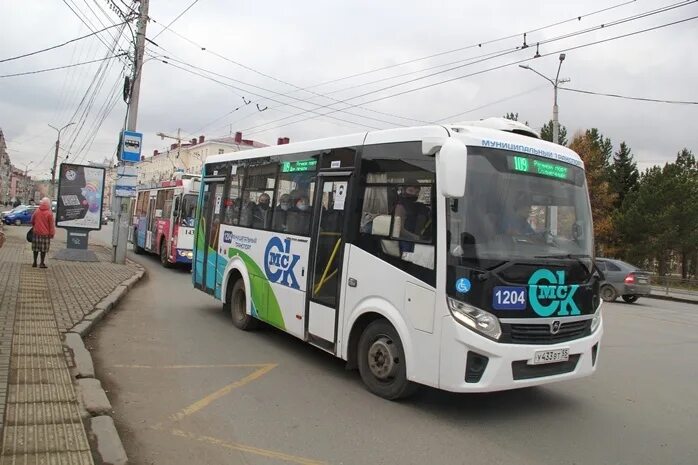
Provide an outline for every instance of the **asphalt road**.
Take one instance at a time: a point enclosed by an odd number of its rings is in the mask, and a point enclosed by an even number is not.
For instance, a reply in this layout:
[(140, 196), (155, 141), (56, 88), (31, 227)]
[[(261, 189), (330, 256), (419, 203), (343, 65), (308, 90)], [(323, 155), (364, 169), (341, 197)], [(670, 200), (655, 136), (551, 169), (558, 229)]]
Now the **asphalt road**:
[[(698, 306), (643, 298), (636, 304), (610, 304), (605, 306), (605, 333), (598, 372), (591, 378), (530, 389), (482, 395), (457, 395), (426, 388), (408, 401), (396, 403), (377, 398), (365, 390), (356, 372), (346, 372), (342, 362), (293, 338), (268, 328), (250, 334), (235, 329), (217, 301), (192, 288), (188, 271), (162, 269), (156, 257), (137, 258), (147, 269), (147, 276), (89, 338), (98, 371), (114, 407), (114, 416), (132, 464), (278, 464), (282, 463), (377, 464), (697, 464), (698, 384)], [(107, 229), (100, 234), (110, 240)]]

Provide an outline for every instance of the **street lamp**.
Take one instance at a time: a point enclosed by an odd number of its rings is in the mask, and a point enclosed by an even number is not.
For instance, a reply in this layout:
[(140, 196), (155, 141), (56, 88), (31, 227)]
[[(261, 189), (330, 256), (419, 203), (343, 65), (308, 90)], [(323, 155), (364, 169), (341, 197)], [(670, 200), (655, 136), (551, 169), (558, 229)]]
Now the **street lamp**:
[(537, 71), (528, 65), (519, 65), (519, 67), (533, 72), (542, 77), (552, 84), (554, 89), (553, 121), (553, 142), (557, 144), (559, 143), (559, 128), (558, 107), (557, 98), (559, 85), (570, 81), (570, 79), (559, 79), (559, 76), (562, 63), (567, 56), (562, 52), (559, 57), (559, 64), (555, 80), (553, 80)]
[(55, 151), (51, 174), (50, 196), (53, 200), (55, 193), (55, 187), (56, 167), (57, 163), (60, 140), (60, 135), (63, 130), (68, 127), (76, 123), (72, 122), (65, 125), (59, 129), (49, 124), (51, 128), (57, 131), (57, 139), (55, 145)]

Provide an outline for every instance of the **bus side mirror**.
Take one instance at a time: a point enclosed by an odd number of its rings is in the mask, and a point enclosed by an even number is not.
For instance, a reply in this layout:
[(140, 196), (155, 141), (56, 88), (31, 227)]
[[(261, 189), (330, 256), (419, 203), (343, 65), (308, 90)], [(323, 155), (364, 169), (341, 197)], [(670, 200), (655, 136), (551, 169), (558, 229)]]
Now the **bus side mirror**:
[(437, 179), (437, 184), (442, 195), (448, 198), (459, 198), (464, 196), (465, 191), (467, 156), (467, 149), (463, 142), (454, 138), (449, 138), (442, 146), (440, 150), (436, 155)]

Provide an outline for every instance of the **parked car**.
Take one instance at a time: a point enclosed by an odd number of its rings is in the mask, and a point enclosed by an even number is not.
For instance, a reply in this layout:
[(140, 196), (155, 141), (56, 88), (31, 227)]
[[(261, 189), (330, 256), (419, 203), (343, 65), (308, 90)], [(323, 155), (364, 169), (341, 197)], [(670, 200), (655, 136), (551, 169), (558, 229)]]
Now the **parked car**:
[(26, 224), (30, 224), (32, 216), (34, 212), (38, 207), (34, 206), (20, 206), (15, 209), (10, 213), (5, 215), (3, 218), (3, 222), (8, 225), (13, 224), (17, 225)]
[(651, 292), (650, 273), (620, 260), (604, 258), (597, 258), (596, 263), (600, 270), (604, 273), (605, 279), (601, 284), (600, 291), (601, 298), (607, 302), (613, 302), (620, 296), (626, 303), (634, 303), (642, 296), (648, 296)]
[(24, 205), (20, 206), (22, 207), (16, 207), (0, 213), (0, 219), (3, 219), (4, 221), (5, 216), (6, 216), (24, 207)]

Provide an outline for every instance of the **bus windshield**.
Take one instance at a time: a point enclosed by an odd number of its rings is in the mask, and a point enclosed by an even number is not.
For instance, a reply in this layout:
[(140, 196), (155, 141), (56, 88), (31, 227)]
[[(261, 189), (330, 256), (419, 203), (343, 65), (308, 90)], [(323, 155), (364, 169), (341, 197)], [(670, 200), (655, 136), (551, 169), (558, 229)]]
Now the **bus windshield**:
[(465, 197), (447, 200), (449, 263), (480, 269), (489, 269), (511, 260), (538, 260), (550, 257), (590, 257), (592, 253), (592, 222), (584, 169), (553, 160), (509, 151), (478, 147), (468, 147), (468, 158)]
[(181, 225), (183, 226), (194, 227), (195, 222), (195, 218), (197, 199), (197, 195), (193, 194), (188, 194), (183, 196), (182, 206), (181, 213)]

